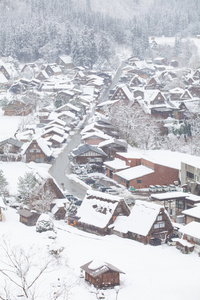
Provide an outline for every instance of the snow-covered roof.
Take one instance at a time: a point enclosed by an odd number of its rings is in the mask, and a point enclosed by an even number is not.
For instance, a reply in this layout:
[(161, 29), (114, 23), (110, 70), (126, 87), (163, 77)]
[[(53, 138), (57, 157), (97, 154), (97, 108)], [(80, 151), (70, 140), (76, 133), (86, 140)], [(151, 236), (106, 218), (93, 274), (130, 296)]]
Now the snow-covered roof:
[(162, 201), (170, 199), (183, 198), (184, 198), (189, 195), (189, 194), (182, 192), (175, 191), (173, 192), (167, 192), (163, 193), (155, 194), (152, 195), (154, 199), (160, 200)]
[(77, 217), (80, 217), (79, 222), (85, 223), (101, 228), (105, 228), (108, 224), (113, 215), (114, 212), (118, 204), (121, 199), (120, 197), (111, 195), (104, 193), (89, 190), (86, 195), (77, 213)]
[(50, 137), (50, 140), (53, 140), (59, 143), (62, 143), (64, 141), (64, 137), (62, 137), (58, 135), (54, 134), (54, 135)]
[(62, 59), (62, 61), (66, 64), (71, 64), (72, 62), (72, 58), (70, 56), (66, 55), (62, 55), (61, 57), (60, 55), (60, 59)]
[(105, 140), (111, 139), (110, 138), (110, 136), (106, 134), (101, 131), (95, 131), (97, 132), (92, 132), (86, 133), (86, 134), (82, 136), (82, 140), (88, 139), (88, 138), (96, 136), (97, 138), (101, 138)]
[(188, 194), (190, 195), (186, 197), (186, 200), (190, 200), (194, 202), (200, 202), (200, 196), (192, 194)]
[(85, 145), (81, 145), (77, 148), (72, 151), (72, 156), (74, 156), (75, 157), (91, 151), (104, 156), (108, 156), (107, 155), (104, 151), (99, 148), (98, 147), (87, 144), (83, 144)]
[(64, 130), (55, 126), (56, 127), (52, 127), (44, 131), (43, 135), (53, 132), (55, 132), (55, 133), (60, 135), (64, 135)]
[(51, 211), (53, 214), (56, 214), (57, 212), (60, 208), (64, 208), (65, 207), (64, 203), (60, 202), (61, 203), (56, 203), (53, 207)]
[(200, 223), (198, 222), (192, 221), (192, 222), (184, 226), (180, 229), (179, 228), (179, 232), (183, 233), (184, 234), (188, 235), (195, 238), (200, 239)]
[(128, 145), (126, 141), (125, 140), (112, 138), (108, 137), (110, 138), (108, 139), (107, 140), (100, 143), (99, 146), (101, 148), (108, 145), (113, 144), (117, 144), (118, 146), (127, 147), (128, 147)]
[(66, 124), (66, 122), (62, 120), (58, 119), (56, 119), (52, 121), (45, 126), (46, 127), (47, 127), (55, 123), (57, 123), (62, 126), (65, 126)]
[(142, 165), (138, 166), (136, 166), (128, 169), (117, 172), (115, 174), (120, 177), (128, 181), (150, 174), (154, 173), (154, 170), (153, 170)]
[(89, 274), (90, 274), (90, 276), (94, 277), (94, 278), (103, 274), (109, 271), (115, 271), (113, 272), (123, 273), (122, 271), (110, 264), (102, 261), (100, 260), (94, 259), (96, 260), (91, 261), (84, 265), (80, 267), (82, 269)]
[(140, 151), (136, 151), (132, 152), (128, 151), (129, 152), (119, 152), (115, 153), (127, 159), (141, 159), (142, 155), (142, 152)]
[(187, 210), (182, 211), (182, 214), (190, 216), (195, 218), (200, 219), (200, 206), (197, 206), (189, 209), (185, 209)]
[(120, 170), (130, 168), (130, 166), (127, 166), (125, 161), (121, 160), (122, 159), (115, 158), (114, 160), (110, 161), (108, 161), (104, 162), (104, 165), (112, 169), (116, 170)]
[(0, 73), (0, 83), (6, 83), (9, 81), (7, 79), (1, 71)]
[(64, 116), (74, 119), (76, 118), (76, 115), (73, 113), (69, 111), (62, 111), (64, 112), (60, 112), (57, 117), (59, 118), (60, 117)]
[(78, 112), (82, 111), (81, 110), (80, 108), (70, 103), (67, 103), (66, 106), (73, 110), (77, 111)]
[(145, 236), (148, 234), (159, 213), (160, 213), (160, 209), (162, 208), (160, 205), (144, 201), (138, 200), (136, 200), (134, 205), (129, 216), (127, 217), (121, 217), (117, 218), (114, 224), (114, 230), (126, 233), (131, 232), (139, 234)]
[(37, 142), (39, 146), (45, 154), (46, 156), (50, 157), (52, 155), (52, 151), (48, 146), (45, 140), (46, 139), (40, 138), (36, 140), (38, 141)]

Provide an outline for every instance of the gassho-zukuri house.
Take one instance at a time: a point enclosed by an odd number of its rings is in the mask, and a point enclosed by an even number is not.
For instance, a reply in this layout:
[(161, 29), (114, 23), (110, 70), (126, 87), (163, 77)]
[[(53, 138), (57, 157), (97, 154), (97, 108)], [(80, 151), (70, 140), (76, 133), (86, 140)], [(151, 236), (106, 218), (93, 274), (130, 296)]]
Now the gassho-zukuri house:
[(76, 215), (72, 215), (68, 217), (68, 223), (73, 226), (85, 231), (101, 235), (111, 234), (115, 234), (121, 237), (133, 239), (145, 244), (149, 243), (151, 238), (159, 238), (164, 242), (172, 236), (173, 228), (170, 218), (166, 210), (160, 205), (144, 201), (136, 200), (131, 212), (123, 198), (96, 191), (89, 190), (86, 195)]

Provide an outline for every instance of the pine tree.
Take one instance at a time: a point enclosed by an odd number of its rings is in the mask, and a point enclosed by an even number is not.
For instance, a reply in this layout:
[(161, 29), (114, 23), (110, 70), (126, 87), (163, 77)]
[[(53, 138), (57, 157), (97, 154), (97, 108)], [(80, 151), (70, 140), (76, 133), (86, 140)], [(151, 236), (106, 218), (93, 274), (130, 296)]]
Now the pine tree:
[(3, 173), (3, 171), (4, 170), (0, 169), (0, 196), (4, 198), (4, 200), (7, 195), (8, 197), (8, 188), (7, 190), (8, 183)]
[(26, 205), (30, 208), (32, 208), (32, 203), (34, 200), (36, 193), (38, 189), (38, 185), (37, 181), (33, 172), (26, 172), (23, 178), (21, 175), (18, 180), (18, 201), (21, 202)]

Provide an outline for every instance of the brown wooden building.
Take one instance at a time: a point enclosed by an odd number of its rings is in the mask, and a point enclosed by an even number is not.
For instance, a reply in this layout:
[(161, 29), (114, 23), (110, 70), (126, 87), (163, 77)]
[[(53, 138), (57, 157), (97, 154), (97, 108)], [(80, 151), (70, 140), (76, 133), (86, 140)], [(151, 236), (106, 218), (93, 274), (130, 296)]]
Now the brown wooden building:
[(14, 100), (7, 105), (4, 110), (4, 115), (9, 116), (25, 116), (31, 113), (32, 111), (32, 107), (28, 104), (26, 104), (22, 102)]
[(125, 273), (120, 270), (112, 265), (108, 263), (96, 263), (95, 261), (91, 261), (80, 267), (82, 268), (81, 269), (85, 271), (85, 280), (96, 287), (96, 288), (100, 288), (113, 287), (119, 285), (120, 285), (120, 273)]
[(51, 158), (52, 152), (48, 146), (43, 138), (39, 138), (38, 140), (34, 139), (29, 145), (25, 152), (26, 159), (26, 163), (28, 163), (32, 161), (38, 163), (47, 163), (51, 161)]
[(115, 222), (113, 228), (113, 233), (123, 237), (129, 238), (145, 244), (149, 244), (151, 239), (159, 239), (164, 242), (172, 236), (173, 231), (173, 227), (171, 221), (167, 212), (163, 207), (157, 204), (151, 203), (146, 201), (136, 200), (134, 205), (129, 216), (127, 217), (119, 217)]
[(131, 213), (129, 209), (123, 198), (92, 190), (88, 190), (86, 195), (76, 215), (74, 216), (69, 216), (68, 223), (73, 226), (77, 227), (82, 230), (100, 235), (110, 234), (110, 229), (109, 225), (113, 224), (113, 223), (119, 215), (127, 216)]
[(84, 145), (80, 145), (78, 148), (73, 151), (72, 152), (72, 156), (75, 163), (80, 164), (88, 164), (86, 163), (102, 165), (105, 160), (106, 160), (107, 156), (107, 155), (104, 151), (97, 147), (91, 145), (85, 144)]
[(20, 209), (18, 212), (18, 213), (20, 216), (20, 222), (28, 226), (35, 226), (38, 219), (40, 215), (40, 214), (36, 213), (38, 212), (27, 210), (29, 209)]

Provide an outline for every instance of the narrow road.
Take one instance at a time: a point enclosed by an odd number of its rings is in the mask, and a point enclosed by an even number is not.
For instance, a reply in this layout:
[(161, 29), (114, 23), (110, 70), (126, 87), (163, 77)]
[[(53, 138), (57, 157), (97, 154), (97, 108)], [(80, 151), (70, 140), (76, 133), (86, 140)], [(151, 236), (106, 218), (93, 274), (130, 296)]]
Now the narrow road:
[(50, 175), (54, 177), (61, 189), (64, 187), (64, 190), (66, 194), (72, 194), (82, 200), (86, 194), (86, 190), (80, 185), (74, 181), (69, 179), (65, 174), (70, 175), (71, 172), (70, 167), (70, 161), (68, 156), (71, 151), (75, 148), (78, 147), (81, 142), (81, 137), (80, 132), (77, 132), (71, 139), (60, 155), (58, 156), (49, 171)]
[[(72, 194), (82, 200), (84, 197), (86, 193), (86, 189), (82, 186), (74, 181), (69, 179), (66, 175), (70, 175), (71, 174), (70, 165), (69, 155), (72, 150), (80, 145), (81, 141), (80, 129), (71, 139), (60, 155), (57, 157), (54, 163), (50, 169), (49, 172), (51, 175), (57, 182), (61, 189), (63, 189), (66, 194)], [(118, 82), (120, 77), (122, 73), (122, 69), (124, 66), (124, 62), (122, 62), (115, 75), (112, 82), (112, 85), (105, 89), (105, 90), (99, 100), (99, 103), (107, 100), (108, 98), (110, 89), (114, 87), (114, 85)], [(96, 107), (93, 107), (90, 113), (86, 118), (85, 123), (84, 121), (84, 126), (86, 126), (89, 118), (94, 114), (95, 108)]]

